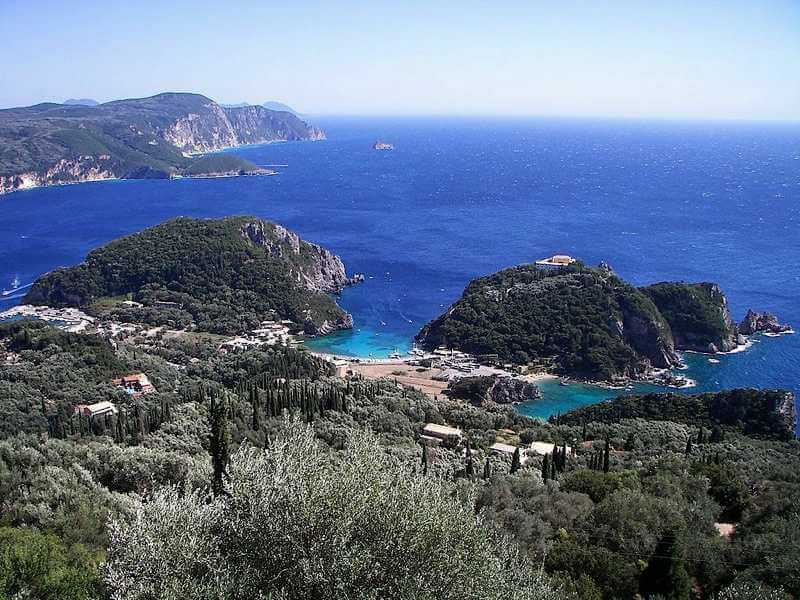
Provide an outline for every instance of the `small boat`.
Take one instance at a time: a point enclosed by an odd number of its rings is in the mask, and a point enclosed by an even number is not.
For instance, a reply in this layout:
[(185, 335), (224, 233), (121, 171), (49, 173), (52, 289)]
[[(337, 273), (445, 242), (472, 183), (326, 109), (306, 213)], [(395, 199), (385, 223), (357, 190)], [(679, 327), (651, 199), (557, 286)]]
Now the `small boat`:
[(561, 380), (559, 384), (559, 385), (563, 386), (567, 386), (570, 384), (567, 381), (563, 380)]
[(719, 364), (720, 362), (720, 360), (712, 358), (708, 359), (708, 362), (714, 364)]
[(20, 280), (17, 274), (12, 281), (9, 289), (3, 290), (0, 293), (0, 295), (4, 296), (8, 296), (19, 290), (20, 284)]

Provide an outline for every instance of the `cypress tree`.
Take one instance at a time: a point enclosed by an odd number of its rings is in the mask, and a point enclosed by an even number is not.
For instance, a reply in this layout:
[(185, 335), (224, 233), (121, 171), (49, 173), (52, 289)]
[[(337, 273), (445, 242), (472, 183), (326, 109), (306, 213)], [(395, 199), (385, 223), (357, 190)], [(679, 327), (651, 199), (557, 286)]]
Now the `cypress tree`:
[(491, 465), (489, 457), (487, 455), (486, 461), (485, 459), (483, 474), (483, 479), (486, 480), (490, 479), (491, 475)]
[(229, 453), (228, 409), (227, 398), (217, 399), (212, 395), (210, 399), (209, 415), (210, 435), (210, 445), (209, 450), (211, 455), (213, 468), (212, 483), (212, 490), (215, 496), (219, 496), (225, 493), (224, 480)]
[(603, 461), (602, 465), (604, 473), (608, 473), (610, 468), (610, 441), (608, 435), (606, 435), (605, 446), (603, 457)]
[(549, 480), (551, 472), (550, 465), (550, 454), (545, 454), (543, 459), (542, 466), (542, 478), (545, 483)]
[(685, 450), (685, 455), (687, 456), (691, 455), (693, 446), (692, 445), (692, 438), (690, 435), (687, 439)]
[(521, 459), (520, 450), (517, 446), (513, 455), (512, 460), (510, 471), (512, 474), (518, 471), (521, 467)]
[(686, 600), (690, 598), (692, 583), (686, 568), (683, 548), (681, 543), (674, 531), (669, 531), (660, 538), (650, 559), (647, 566), (640, 576), (640, 593), (645, 597), (658, 596), (672, 600)]
[(428, 469), (428, 450), (427, 445), (422, 445), (422, 460), (423, 474), (427, 475)]

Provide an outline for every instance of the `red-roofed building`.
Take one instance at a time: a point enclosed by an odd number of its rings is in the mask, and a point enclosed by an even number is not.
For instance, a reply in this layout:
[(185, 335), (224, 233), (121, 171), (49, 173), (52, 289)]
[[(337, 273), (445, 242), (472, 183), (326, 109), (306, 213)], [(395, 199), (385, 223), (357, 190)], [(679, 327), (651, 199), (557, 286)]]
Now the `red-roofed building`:
[(113, 380), (112, 384), (116, 387), (123, 389), (129, 394), (135, 398), (142, 396), (156, 391), (146, 375), (141, 373), (126, 376)]

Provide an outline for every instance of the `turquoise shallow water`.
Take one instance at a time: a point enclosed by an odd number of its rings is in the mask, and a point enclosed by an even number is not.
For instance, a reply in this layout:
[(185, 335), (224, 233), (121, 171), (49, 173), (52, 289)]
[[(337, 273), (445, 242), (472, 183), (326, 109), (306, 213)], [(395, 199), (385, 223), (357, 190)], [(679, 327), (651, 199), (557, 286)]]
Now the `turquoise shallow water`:
[[(798, 327), (800, 320), (800, 125), (782, 124), (642, 122), (623, 121), (404, 118), (321, 119), (330, 139), (324, 142), (275, 144), (235, 150), (259, 165), (281, 165), (278, 176), (202, 180), (109, 182), (24, 191), (0, 198), (0, 291), (18, 277), (23, 286), (51, 268), (79, 263), (93, 247), (178, 215), (210, 217), (249, 213), (279, 222), (341, 255), (351, 272), (365, 272), (367, 281), (344, 292), (340, 303), (355, 316), (355, 330), (311, 342), (312, 347), (343, 354), (383, 356), (408, 349), (416, 332), (455, 301), (472, 278), (556, 253), (570, 253), (593, 265), (606, 260), (622, 276), (636, 285), (668, 280), (717, 281), (727, 293), (734, 317), (741, 320), (749, 307), (771, 311)], [(689, 375), (699, 381), (698, 391), (747, 386), (800, 390), (800, 335), (763, 339), (743, 353), (722, 357), (716, 366), (700, 355), (688, 355)], [(546, 400), (521, 410), (542, 416), (619, 393), (613, 390), (543, 385)], [(370, 148), (377, 138), (394, 143), (394, 152), (375, 152)], [(25, 290), (0, 298), (0, 309), (20, 302)]]

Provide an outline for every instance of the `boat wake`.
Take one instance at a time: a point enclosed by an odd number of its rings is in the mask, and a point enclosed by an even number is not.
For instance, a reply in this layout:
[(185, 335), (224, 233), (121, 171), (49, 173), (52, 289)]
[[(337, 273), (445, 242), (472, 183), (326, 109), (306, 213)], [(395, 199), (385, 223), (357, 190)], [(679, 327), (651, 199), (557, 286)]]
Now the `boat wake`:
[(0, 297), (5, 298), (11, 296), (16, 293), (26, 289), (32, 286), (33, 284), (32, 282), (24, 285), (20, 285), (20, 281), (17, 275), (12, 281), (9, 289), (5, 289), (0, 292)]

